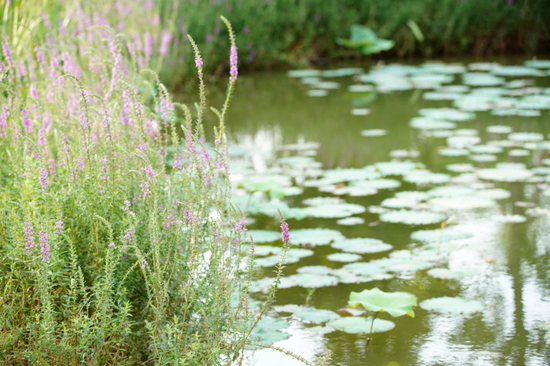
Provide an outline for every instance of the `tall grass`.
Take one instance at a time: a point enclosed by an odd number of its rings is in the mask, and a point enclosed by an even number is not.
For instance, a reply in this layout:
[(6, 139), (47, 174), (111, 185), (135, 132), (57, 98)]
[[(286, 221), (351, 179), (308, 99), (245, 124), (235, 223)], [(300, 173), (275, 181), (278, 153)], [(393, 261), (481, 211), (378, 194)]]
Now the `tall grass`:
[[(74, 11), (55, 32), (52, 24), (36, 24), (36, 8), (27, 8), (22, 0), (3, 12), (9, 24), (4, 23), (0, 64), (0, 363), (12, 365), (122, 365), (163, 364), (206, 365), (227, 364), (242, 354), (252, 323), (245, 293), (251, 269), (241, 264), (245, 232), (241, 215), (230, 206), (224, 120), (237, 75), (231, 73), (226, 104), (208, 111), (201, 58), (197, 47), (194, 54), (199, 81), (199, 103), (191, 107), (174, 102), (155, 72), (143, 68), (155, 60), (141, 60), (126, 37), (106, 26), (87, 24), (88, 16)], [(212, 111), (219, 119), (214, 142), (206, 143), (202, 126), (203, 115)], [(236, 47), (231, 33), (232, 61), (236, 66)]]

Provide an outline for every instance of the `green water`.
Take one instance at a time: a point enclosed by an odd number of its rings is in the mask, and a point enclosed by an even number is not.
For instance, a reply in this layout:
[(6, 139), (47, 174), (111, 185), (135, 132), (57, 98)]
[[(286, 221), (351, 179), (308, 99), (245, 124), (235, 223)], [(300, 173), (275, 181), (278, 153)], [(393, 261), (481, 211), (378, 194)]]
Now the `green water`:
[[(320, 309), (336, 310), (345, 307), (350, 292), (376, 287), (384, 291), (405, 291), (415, 294), (419, 300), (444, 296), (459, 296), (480, 301), (486, 306), (482, 312), (464, 316), (433, 313), (417, 307), (415, 318), (404, 317), (392, 319), (388, 314), (380, 316), (397, 324), (393, 330), (375, 336), (370, 346), (366, 347), (367, 336), (335, 331), (325, 334), (318, 329), (291, 319), (289, 313), (270, 314), (290, 320), (290, 339), (275, 343), (311, 360), (329, 350), (333, 353), (330, 365), (414, 366), (437, 365), (550, 365), (550, 228), (548, 216), (530, 217), (519, 202), (532, 202), (535, 207), (549, 208), (550, 197), (542, 195), (547, 183), (514, 183), (492, 182), (492, 186), (510, 191), (511, 196), (488, 209), (448, 211), (443, 213), (457, 216), (458, 225), (479, 235), (482, 243), (452, 252), (441, 267), (466, 268), (476, 267), (481, 270), (473, 276), (455, 280), (443, 280), (431, 277), (424, 270), (399, 273), (389, 280), (317, 288), (309, 297), (308, 305)], [(414, 161), (422, 163), (431, 171), (459, 175), (445, 169), (447, 164), (468, 162), (478, 168), (493, 167), (498, 162), (522, 162), (531, 168), (541, 166), (541, 159), (549, 157), (548, 151), (531, 152), (527, 157), (508, 157), (506, 151), (497, 155), (497, 162), (478, 163), (465, 157), (443, 157), (437, 152), (446, 145), (446, 139), (427, 136), (426, 132), (410, 128), (409, 122), (421, 108), (451, 107), (452, 101), (433, 101), (422, 98), (426, 90), (419, 89), (360, 95), (348, 92), (346, 87), (354, 82), (352, 77), (323, 78), (339, 82), (341, 86), (324, 97), (307, 97), (308, 86), (301, 83), (299, 78), (290, 78), (284, 73), (274, 72), (241, 77), (228, 118), (228, 133), (231, 144), (245, 147), (249, 153), (243, 158), (254, 162), (259, 174), (276, 163), (275, 158), (293, 154), (276, 150), (283, 145), (304, 141), (321, 143), (314, 160), (322, 163), (323, 169), (358, 168), (381, 161), (391, 161), (390, 152), (394, 150), (417, 150), (420, 154)], [(347, 238), (377, 238), (394, 245), (394, 251), (409, 248), (413, 230), (434, 229), (440, 225), (412, 226), (379, 222), (379, 215), (366, 212), (356, 216), (365, 219), (365, 224), (353, 226), (338, 225), (335, 219), (288, 220), (292, 231), (301, 228), (329, 228), (338, 230)], [(488, 135), (486, 128), (492, 125), (508, 125), (516, 132), (541, 132), (548, 141), (550, 118), (546, 108), (539, 117), (495, 116), (488, 111), (477, 111), (475, 120), (457, 123), (457, 129), (476, 129), (484, 142), (507, 137)], [(315, 254), (287, 266), (284, 275), (292, 275), (302, 266), (321, 265), (339, 269), (344, 263), (327, 261), (327, 254), (340, 252), (329, 245), (312, 248)], [(365, 197), (341, 196), (346, 201), (367, 207), (379, 204), (399, 191), (426, 191), (436, 186), (419, 187), (404, 181), (399, 189), (379, 191), (376, 195)], [(295, 365), (302, 364), (273, 350), (261, 350), (249, 357), (249, 365)], [(275, 305), (305, 304), (309, 291), (299, 286), (277, 292)], [(307, 187), (303, 194), (283, 199), (292, 207), (301, 207), (303, 198), (334, 195)], [(264, 215), (255, 215), (250, 229), (278, 230), (278, 220)], [(500, 224), (490, 219), (496, 214), (518, 214), (527, 217), (526, 223)], [(360, 132), (366, 129), (386, 129), (387, 136), (363, 137)], [(519, 77), (505, 80), (528, 79), (541, 86), (549, 85), (548, 77)], [(389, 252), (361, 255), (364, 261), (387, 257)], [(370, 115), (352, 116), (351, 108), (370, 108)], [(256, 277), (273, 276), (273, 268), (259, 268)], [(461, 84), (461, 77), (457, 74), (451, 85)]]

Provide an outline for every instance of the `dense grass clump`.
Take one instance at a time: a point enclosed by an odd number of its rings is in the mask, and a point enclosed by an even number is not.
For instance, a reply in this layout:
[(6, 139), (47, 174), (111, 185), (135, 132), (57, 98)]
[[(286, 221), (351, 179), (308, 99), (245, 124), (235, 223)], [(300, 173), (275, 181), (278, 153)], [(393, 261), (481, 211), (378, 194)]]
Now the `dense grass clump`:
[(213, 109), (219, 120), (212, 143), (206, 143), (201, 121), (207, 110), (201, 56), (194, 48), (200, 88), (200, 102), (192, 108), (174, 102), (153, 71), (141, 70), (141, 64), (124, 36), (116, 35), (109, 27), (83, 26), (73, 19), (63, 33), (46, 31), (42, 38), (30, 38), (31, 44), (20, 44), (13, 34), (3, 34), (0, 65), (0, 363), (18, 365), (121, 365), (166, 364), (205, 365), (226, 364), (241, 354), (251, 326), (241, 254), (245, 231), (241, 217), (230, 205), (224, 119), (236, 78), (236, 47), (232, 36), (231, 61), (235, 68), (230, 77), (227, 100), (221, 111)]

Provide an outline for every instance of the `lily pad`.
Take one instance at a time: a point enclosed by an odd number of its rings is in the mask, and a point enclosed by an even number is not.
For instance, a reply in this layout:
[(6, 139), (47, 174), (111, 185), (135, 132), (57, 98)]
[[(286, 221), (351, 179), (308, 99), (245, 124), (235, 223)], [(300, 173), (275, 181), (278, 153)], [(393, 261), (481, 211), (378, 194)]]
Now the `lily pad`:
[(328, 310), (318, 309), (312, 308), (308, 308), (308, 309), (296, 312), (295, 312), (293, 316), (298, 319), (307, 324), (320, 324), (335, 320), (341, 318), (338, 314), (332, 311)]
[(412, 317), (415, 316), (413, 307), (417, 307), (417, 298), (412, 294), (404, 292), (384, 292), (377, 288), (368, 289), (358, 293), (356, 292), (351, 292), (348, 304), (353, 308), (360, 306), (368, 311), (379, 312), (387, 312), (393, 317), (399, 317), (405, 315)]
[(249, 230), (247, 233), (247, 239), (250, 240), (249, 238), (251, 235), (255, 243), (269, 243), (281, 240), (281, 233), (277, 231), (261, 230)]
[(303, 210), (307, 216), (311, 217), (322, 218), (342, 218), (354, 215), (363, 213), (366, 211), (365, 207), (357, 204), (345, 203), (339, 204), (334, 204), (311, 207), (304, 208)]
[(367, 318), (359, 317), (343, 317), (336, 320), (330, 322), (327, 324), (336, 330), (352, 334), (371, 334), (371, 325), (372, 327), (372, 333), (379, 333), (389, 331), (395, 327), (395, 323), (387, 320), (377, 319), (376, 318), (373, 324), (371, 316)]
[(349, 253), (364, 254), (369, 254), (382, 252), (387, 251), (393, 249), (392, 245), (385, 243), (382, 240), (369, 238), (356, 238), (352, 239), (347, 239), (335, 242), (331, 245), (333, 248), (342, 250)]
[(384, 213), (380, 215), (380, 220), (384, 222), (395, 223), (400, 223), (410, 225), (427, 225), (434, 224), (442, 222), (446, 217), (442, 214), (431, 212), (424, 211), (406, 210), (401, 210), (399, 211), (395, 211)]
[(467, 239), (472, 237), (472, 234), (467, 233), (451, 227), (446, 229), (422, 230), (416, 231), (411, 234), (411, 240), (427, 243), (438, 243), (439, 241), (444, 242), (455, 240)]
[(327, 255), (327, 259), (331, 261), (348, 263), (351, 262), (355, 262), (362, 259), (361, 255), (349, 253), (335, 253)]
[(351, 226), (360, 225), (365, 223), (365, 221), (363, 218), (357, 217), (348, 217), (346, 218), (345, 218), (337, 220), (337, 224), (347, 226)]
[(315, 246), (323, 245), (327, 245), (334, 241), (341, 240), (345, 237), (338, 231), (329, 229), (319, 228), (314, 228), (310, 229), (300, 229), (291, 231), (291, 243), (297, 245), (302, 245), (309, 244)]
[(387, 130), (381, 129), (368, 129), (370, 130), (365, 130), (361, 131), (361, 135), (365, 137), (374, 137), (383, 136), (387, 134)]
[(484, 309), (484, 305), (477, 301), (473, 300), (469, 300), (458, 297), (442, 297), (438, 298), (434, 298), (423, 301), (419, 304), (421, 308), (441, 313), (458, 314), (462, 314), (466, 315), (481, 311)]

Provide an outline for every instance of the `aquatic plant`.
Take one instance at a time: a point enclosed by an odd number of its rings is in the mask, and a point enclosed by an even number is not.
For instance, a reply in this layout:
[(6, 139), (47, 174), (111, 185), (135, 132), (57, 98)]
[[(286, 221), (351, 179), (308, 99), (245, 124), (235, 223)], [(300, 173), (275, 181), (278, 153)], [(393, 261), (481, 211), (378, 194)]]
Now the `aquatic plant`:
[(404, 292), (400, 292), (386, 293), (377, 288), (368, 289), (358, 293), (356, 292), (351, 292), (348, 305), (353, 308), (360, 306), (367, 311), (374, 313), (372, 317), (368, 319), (371, 320), (371, 329), (367, 344), (369, 344), (372, 338), (374, 324), (376, 319), (380, 312), (385, 312), (389, 314), (393, 317), (400, 317), (406, 315), (414, 318), (414, 310), (413, 308), (417, 306), (417, 297), (411, 294)]

